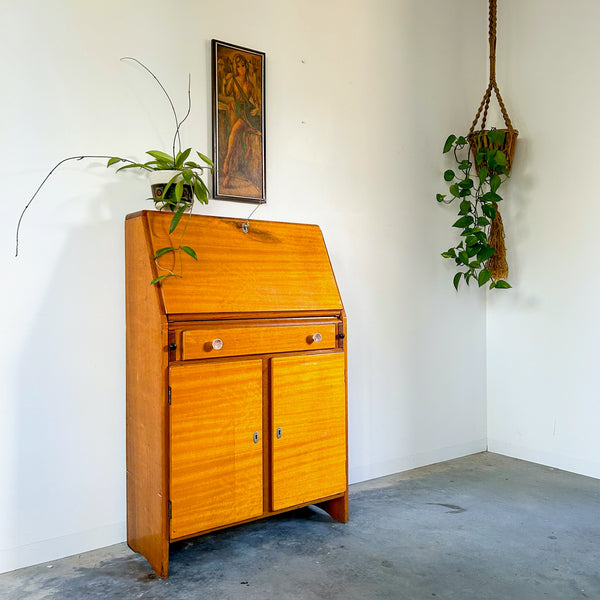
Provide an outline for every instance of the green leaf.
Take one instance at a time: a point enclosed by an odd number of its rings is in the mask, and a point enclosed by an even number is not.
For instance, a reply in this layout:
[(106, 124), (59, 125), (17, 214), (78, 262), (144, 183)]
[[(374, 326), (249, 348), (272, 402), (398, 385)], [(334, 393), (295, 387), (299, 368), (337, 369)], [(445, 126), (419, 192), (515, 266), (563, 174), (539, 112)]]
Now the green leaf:
[(481, 249), (477, 256), (477, 257), (480, 262), (484, 262), (490, 258), (495, 254), (495, 248), (492, 248), (494, 247), (488, 245)]
[(186, 246), (183, 246), (180, 248), (195, 260), (197, 260), (197, 256), (195, 251), (190, 247)]
[(138, 164), (129, 164), (118, 168), (116, 171), (117, 172), (133, 168), (143, 168), (142, 165)]
[(504, 172), (507, 162), (506, 155), (500, 150), (493, 149), (486, 151), (485, 156), (485, 160), (489, 168), (493, 171), (497, 171)]
[(458, 165), (459, 170), (466, 172), (469, 171), (472, 166), (471, 162), (465, 159), (460, 162), (459, 167)]
[(438, 194), (440, 193), (436, 194), (436, 200), (439, 202), (443, 202), (444, 198), (445, 200), (446, 195), (440, 194)]
[(202, 181), (198, 178), (195, 178), (193, 185), (194, 194), (198, 200), (202, 203), (207, 204), (208, 202), (207, 190), (205, 186), (201, 185)]
[(490, 143), (498, 145), (503, 145), (505, 138), (505, 133), (503, 130), (493, 129), (488, 132), (487, 136)]
[(109, 167), (119, 162), (121, 162), (124, 160), (121, 158), (117, 157), (113, 157), (109, 159), (107, 163), (107, 167)]
[(449, 189), (450, 193), (455, 197), (459, 197), (460, 195), (460, 189), (457, 184), (454, 184), (449, 187)]
[(158, 277), (154, 279), (150, 282), (150, 285), (153, 285), (159, 282), (168, 277), (174, 276), (171, 274), (166, 274), (168, 275), (163, 275)]
[(467, 140), (462, 136), (460, 136), (456, 141), (456, 145), (461, 146), (463, 146), (467, 144)]
[(198, 156), (207, 164), (211, 167), (214, 167), (214, 164), (212, 160), (208, 157), (201, 153), (197, 151)]
[(178, 204), (181, 200), (182, 200), (184, 187), (184, 182), (182, 181), (178, 181), (175, 186), (175, 199)]
[(470, 211), (471, 207), (471, 203), (467, 200), (463, 200), (460, 204), (460, 210), (458, 214), (461, 215), (467, 215)]
[(482, 204), (482, 210), (485, 215), (490, 219), (493, 220), (495, 216), (496, 212), (496, 211), (495, 207), (491, 204)]
[(183, 165), (188, 157), (191, 151), (191, 147), (187, 149), (178, 153), (175, 159), (175, 168), (180, 169)]
[(444, 153), (446, 153), (451, 150), (452, 147), (454, 143), (457, 138), (454, 134), (451, 134), (447, 139), (444, 145), (443, 152)]
[(453, 170), (449, 169), (444, 172), (444, 180), (448, 182), (453, 180), (455, 178), (455, 174)]
[(466, 237), (465, 243), (467, 247), (467, 248), (474, 245), (479, 243), (479, 241), (476, 236), (472, 235), (470, 235)]
[(497, 194), (493, 192), (486, 192), (480, 199), (484, 202), (488, 202), (497, 203), (501, 201), (502, 201), (502, 197)]
[(459, 252), (458, 258), (460, 262), (466, 265), (468, 265), (470, 257), (466, 251), (463, 251)]
[[(480, 247), (477, 243), (477, 245), (468, 246), (466, 251), (469, 259), (472, 258), (477, 255), (478, 252), (480, 248)], [(471, 264), (468, 266), (472, 266), (472, 262)]]
[(501, 166), (505, 166), (509, 163), (508, 162), (507, 158), (504, 152), (500, 150), (498, 150), (496, 156), (496, 164)]
[(495, 193), (502, 182), (501, 178), (497, 175), (493, 175), (490, 180), (490, 188), (492, 193)]
[(463, 216), (455, 222), (452, 226), (462, 228), (467, 227), (473, 223), (473, 217), (471, 216)]
[(175, 161), (173, 157), (163, 152), (159, 151), (147, 151), (146, 153), (155, 158), (159, 161), (161, 161), (167, 164), (172, 168), (175, 166)]
[(173, 233), (173, 232), (177, 226), (187, 207), (186, 205), (183, 205), (179, 207), (179, 208), (172, 218), (169, 231), (169, 234)]
[(478, 177), (479, 177), (480, 185), (482, 185), (486, 179), (488, 175), (488, 170), (487, 166), (483, 165), (482, 165), (479, 170)]
[(172, 247), (165, 247), (160, 249), (155, 253), (154, 258), (154, 260), (158, 259), (161, 256), (167, 253), (168, 252), (172, 251), (175, 249)]
[(482, 269), (479, 274), (477, 279), (478, 281), (479, 287), (483, 286), (488, 281), (491, 279), (491, 272), (487, 269)]
[(504, 289), (508, 289), (512, 287), (509, 283), (504, 280), (497, 280), (495, 283), (495, 288)]
[(477, 221), (477, 225), (480, 226), (486, 226), (490, 224), (490, 221), (485, 217), (478, 217)]
[(456, 290), (458, 291), (458, 287), (459, 285), (460, 279), (463, 274), (464, 273), (460, 272), (455, 275), (453, 280), (453, 284)]
[(190, 169), (196, 169), (201, 171), (201, 172), (207, 167), (204, 167), (195, 162), (191, 161), (186, 161), (183, 166)]

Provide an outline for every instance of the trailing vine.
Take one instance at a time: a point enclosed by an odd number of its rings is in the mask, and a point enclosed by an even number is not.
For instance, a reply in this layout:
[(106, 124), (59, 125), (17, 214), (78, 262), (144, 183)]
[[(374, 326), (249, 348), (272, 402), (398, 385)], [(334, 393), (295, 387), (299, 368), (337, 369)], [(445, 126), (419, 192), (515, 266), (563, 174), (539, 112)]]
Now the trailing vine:
[[(493, 129), (487, 133), (489, 146), (480, 148), (475, 157), (475, 166), (470, 159), (470, 145), (464, 136), (449, 135), (444, 145), (443, 153), (452, 152), (457, 167), (444, 171), (444, 179), (449, 187), (449, 194), (437, 194), (436, 198), (439, 203), (451, 204), (456, 200), (459, 206), (458, 218), (451, 226), (458, 229), (460, 240), (457, 244), (441, 254), (445, 258), (453, 260), (458, 270), (453, 279), (454, 286), (457, 290), (462, 279), (468, 286), (473, 279), (480, 287), (489, 283), (489, 289), (504, 289), (512, 287), (505, 279), (493, 277), (495, 270), (490, 268), (490, 262), (496, 254), (502, 236), (494, 236), (494, 246), (490, 243), (492, 224), (496, 218), (497, 225), (500, 217), (497, 208), (502, 198), (497, 191), (509, 175), (506, 154), (497, 147), (504, 145), (505, 131)], [(474, 165), (476, 173), (472, 175)]]
[[(107, 167), (118, 165), (117, 172), (134, 168), (149, 171), (177, 171), (162, 188), (160, 197), (152, 198), (159, 209), (167, 209), (174, 213), (170, 225), (169, 234), (173, 234), (185, 212), (190, 216), (195, 198), (202, 204), (208, 204), (209, 191), (202, 178), (205, 170), (212, 172), (214, 165), (210, 158), (199, 152), (196, 153), (201, 162), (189, 159), (192, 149), (188, 148), (182, 151), (180, 132), (181, 127), (191, 113), (191, 79), (188, 75), (188, 104), (185, 116), (180, 120), (171, 97), (155, 74), (138, 59), (124, 56), (121, 61), (132, 61), (142, 67), (156, 82), (168, 100), (175, 120), (175, 130), (172, 143), (172, 154), (156, 150), (146, 151), (152, 160), (143, 163), (112, 155), (80, 155), (64, 158), (56, 164), (44, 178), (21, 212), (16, 228), (15, 257), (19, 252), (19, 234), (24, 215), (46, 182), (60, 166), (69, 161), (80, 161), (84, 159), (107, 159)], [(189, 219), (182, 228), (179, 245), (162, 248), (157, 251), (154, 258), (158, 271), (167, 272), (152, 279), (151, 284), (155, 284), (169, 277), (182, 277), (182, 252), (197, 260), (196, 252), (191, 247), (183, 245), (183, 240)], [(169, 252), (179, 257), (180, 269), (179, 274), (160, 263), (159, 259)]]

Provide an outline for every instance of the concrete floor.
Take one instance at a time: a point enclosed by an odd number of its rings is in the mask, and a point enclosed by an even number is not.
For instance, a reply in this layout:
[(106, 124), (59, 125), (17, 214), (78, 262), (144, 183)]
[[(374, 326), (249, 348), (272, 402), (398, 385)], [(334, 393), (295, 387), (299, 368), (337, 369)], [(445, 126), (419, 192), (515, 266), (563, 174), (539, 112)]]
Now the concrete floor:
[(518, 600), (600, 598), (600, 481), (489, 453), (482, 453), (351, 486), (349, 524), (339, 524), (317, 509), (306, 509), (211, 534), (171, 546), (170, 579), (158, 580), (145, 560), (122, 544), (76, 556), (0, 575), (0, 597), (12, 600), (172, 599), (217, 600), (380, 600)]

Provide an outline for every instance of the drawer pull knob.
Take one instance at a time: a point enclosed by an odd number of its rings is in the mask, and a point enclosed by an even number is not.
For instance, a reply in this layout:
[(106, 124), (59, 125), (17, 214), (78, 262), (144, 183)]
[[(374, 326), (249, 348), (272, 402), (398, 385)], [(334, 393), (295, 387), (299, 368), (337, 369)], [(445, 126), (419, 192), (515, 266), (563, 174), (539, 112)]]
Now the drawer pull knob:
[(253, 440), (256, 445), (259, 441), (259, 433), (257, 430), (253, 435)]
[(212, 342), (212, 348), (215, 350), (221, 350), (223, 347), (223, 340), (219, 338), (215, 338)]
[(318, 343), (322, 341), (322, 337), (321, 333), (317, 332), (318, 333), (313, 334), (312, 338), (315, 343)]

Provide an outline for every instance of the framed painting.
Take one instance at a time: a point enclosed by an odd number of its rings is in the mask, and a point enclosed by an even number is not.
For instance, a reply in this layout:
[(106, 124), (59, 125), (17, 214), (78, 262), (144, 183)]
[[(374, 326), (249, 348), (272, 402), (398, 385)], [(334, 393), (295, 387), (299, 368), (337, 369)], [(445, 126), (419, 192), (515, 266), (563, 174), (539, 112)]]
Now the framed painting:
[(215, 168), (213, 174), (213, 198), (260, 204), (266, 203), (265, 172), (265, 53), (219, 41), (212, 39), (213, 157)]

